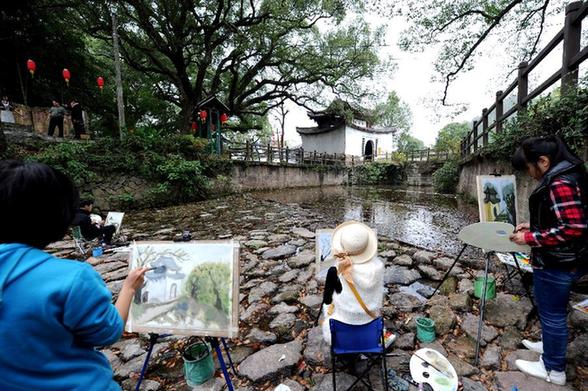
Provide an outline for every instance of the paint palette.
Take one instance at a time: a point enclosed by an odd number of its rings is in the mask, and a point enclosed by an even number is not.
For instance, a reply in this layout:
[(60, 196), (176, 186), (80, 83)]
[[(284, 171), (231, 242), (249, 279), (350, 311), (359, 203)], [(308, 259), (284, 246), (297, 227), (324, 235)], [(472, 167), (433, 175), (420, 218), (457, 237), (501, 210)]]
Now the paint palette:
[(414, 381), (418, 383), (427, 383), (435, 391), (457, 391), (458, 383), (458, 378), (454, 368), (444, 356), (435, 350), (428, 348), (423, 348), (414, 353), (410, 360), (409, 366), (411, 375)]

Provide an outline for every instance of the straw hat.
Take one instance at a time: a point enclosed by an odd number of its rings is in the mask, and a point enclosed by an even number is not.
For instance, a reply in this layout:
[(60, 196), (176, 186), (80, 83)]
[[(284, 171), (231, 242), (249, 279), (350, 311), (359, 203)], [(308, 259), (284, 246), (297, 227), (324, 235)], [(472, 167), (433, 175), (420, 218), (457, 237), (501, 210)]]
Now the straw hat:
[(332, 253), (335, 255), (339, 253), (347, 253), (353, 263), (365, 263), (374, 257), (377, 253), (377, 236), (371, 228), (362, 223), (354, 221), (348, 221), (337, 226), (333, 232), (332, 241)]

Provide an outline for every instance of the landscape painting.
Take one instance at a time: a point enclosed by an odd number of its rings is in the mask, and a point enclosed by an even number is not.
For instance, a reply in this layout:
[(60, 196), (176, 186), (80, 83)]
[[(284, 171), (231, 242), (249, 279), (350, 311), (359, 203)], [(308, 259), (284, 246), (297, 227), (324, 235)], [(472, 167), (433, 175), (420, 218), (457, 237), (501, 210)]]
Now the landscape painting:
[(109, 225), (114, 225), (116, 228), (115, 234), (118, 234), (120, 230), (125, 213), (121, 212), (109, 212), (107, 215), (104, 225), (106, 226)]
[(232, 338), (238, 335), (238, 318), (239, 246), (237, 241), (223, 241), (161, 242), (136, 242), (132, 247), (130, 258), (130, 268), (145, 267), (151, 268), (145, 275), (145, 283), (136, 293), (132, 303), (127, 326), (128, 332), (148, 332), (184, 335), (227, 337)]
[(509, 223), (516, 226), (517, 217), (516, 188), (516, 181), (515, 176), (498, 176), (489, 175), (485, 176), (477, 176), (477, 190), (480, 218), (480, 222), (491, 222), (495, 221)]
[(326, 278), (326, 274), (329, 268), (334, 265), (334, 261), (331, 255), (331, 245), (332, 237), (334, 229), (320, 229), (316, 231), (315, 242), (315, 247), (316, 261), (315, 265), (317, 277), (322, 278)]

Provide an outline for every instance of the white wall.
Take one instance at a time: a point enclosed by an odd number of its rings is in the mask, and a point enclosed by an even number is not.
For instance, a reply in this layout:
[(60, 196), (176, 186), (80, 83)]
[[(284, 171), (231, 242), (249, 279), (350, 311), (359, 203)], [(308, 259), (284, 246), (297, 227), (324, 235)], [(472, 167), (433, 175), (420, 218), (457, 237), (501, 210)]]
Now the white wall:
[(302, 142), (302, 147), (306, 153), (307, 152), (317, 151), (318, 153), (339, 154), (343, 153), (345, 149), (345, 140), (344, 136), (345, 134), (343, 128), (340, 128), (335, 130), (323, 133), (311, 135), (307, 135), (301, 134)]
[(362, 149), (362, 145), (366, 145), (370, 139), (374, 145), (374, 150), (376, 147), (376, 141), (377, 139), (378, 156), (385, 154), (387, 152), (393, 152), (393, 141), (391, 133), (385, 134), (364, 132), (350, 127), (346, 127), (346, 146), (345, 153), (349, 155), (361, 156), (365, 153)]

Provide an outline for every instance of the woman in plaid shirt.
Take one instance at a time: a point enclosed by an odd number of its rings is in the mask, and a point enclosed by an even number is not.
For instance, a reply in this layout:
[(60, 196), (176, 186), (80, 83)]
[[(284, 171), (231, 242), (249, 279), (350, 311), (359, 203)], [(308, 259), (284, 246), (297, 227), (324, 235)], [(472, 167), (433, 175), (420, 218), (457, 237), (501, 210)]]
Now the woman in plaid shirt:
[(567, 307), (572, 284), (588, 272), (588, 226), (586, 172), (583, 161), (576, 156), (558, 136), (528, 138), (523, 141), (512, 158), (513, 167), (518, 170), (524, 170), (540, 183), (529, 198), (530, 223), (519, 224), (511, 237), (512, 241), (519, 244), (526, 244), (532, 247), (531, 257), (533, 266), (534, 295), (538, 310), (542, 331), (542, 342), (533, 342), (523, 339), (523, 344), (529, 349), (543, 354), (538, 362), (517, 360), (516, 365), (523, 372), (555, 384), (564, 385), (566, 381), (565, 367), (568, 337), (567, 320)]

